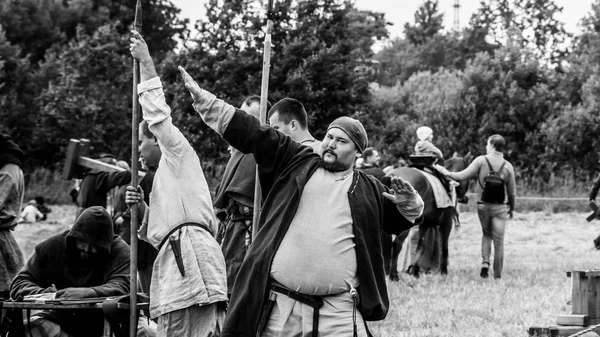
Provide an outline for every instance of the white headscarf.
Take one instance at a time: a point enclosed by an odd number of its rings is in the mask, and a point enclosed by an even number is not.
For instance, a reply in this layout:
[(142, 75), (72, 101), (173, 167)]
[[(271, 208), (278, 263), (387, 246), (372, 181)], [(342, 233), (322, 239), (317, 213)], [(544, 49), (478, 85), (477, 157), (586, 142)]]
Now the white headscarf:
[(416, 132), (419, 139), (420, 140), (424, 140), (428, 138), (429, 136), (433, 134), (433, 130), (430, 128), (426, 126), (422, 126), (418, 128)]

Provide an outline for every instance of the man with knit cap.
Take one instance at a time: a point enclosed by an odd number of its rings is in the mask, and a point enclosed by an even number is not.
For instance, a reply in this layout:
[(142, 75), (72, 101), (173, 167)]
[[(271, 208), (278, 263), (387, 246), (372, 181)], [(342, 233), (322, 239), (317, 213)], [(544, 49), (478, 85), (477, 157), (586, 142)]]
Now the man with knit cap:
[(362, 124), (357, 120), (347, 117), (340, 117), (331, 123), (323, 140), (320, 155), (270, 127), (262, 125), (254, 118), (226, 103), (204, 90), (180, 67), (185, 84), (194, 101), (193, 106), (208, 126), (215, 130), (230, 144), (243, 153), (253, 153), (257, 163), (263, 197), (263, 207), (257, 224), (258, 232), (241, 267), (233, 289), (222, 336), (350, 336), (368, 336), (365, 321), (385, 319), (389, 306), (384, 269), (380, 236), (382, 231), (396, 234), (413, 226), (422, 213), (423, 202), (411, 185), (399, 178), (393, 178), (390, 190), (374, 178), (353, 169), (354, 160), (367, 147), (367, 134)]
[[(77, 299), (126, 295), (129, 291), (129, 246), (118, 236), (114, 234), (112, 219), (104, 207), (94, 206), (84, 210), (76, 220), (71, 229), (51, 237), (37, 245), (33, 254), (25, 266), (17, 275), (11, 284), (10, 293), (12, 299), (21, 299), (25, 296), (46, 293), (55, 293), (56, 300), (67, 299)], [(103, 317), (101, 313), (88, 311), (63, 311), (45, 310), (31, 317), (26, 327), (27, 335), (36, 336), (101, 336), (103, 332)]]
[(11, 139), (8, 135), (0, 133), (0, 254), (0, 298), (9, 298), (9, 291), (10, 283), (19, 270), (23, 267), (23, 255), (18, 245), (11, 232), (16, 227), (21, 211), (25, 188), (23, 170), (24, 154), (18, 146)]

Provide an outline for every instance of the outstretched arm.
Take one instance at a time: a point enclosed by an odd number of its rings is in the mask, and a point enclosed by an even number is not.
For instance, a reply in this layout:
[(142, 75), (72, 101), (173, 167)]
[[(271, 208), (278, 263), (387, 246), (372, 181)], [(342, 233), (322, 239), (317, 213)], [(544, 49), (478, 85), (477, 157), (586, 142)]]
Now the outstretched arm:
[(276, 131), (271, 126), (261, 125), (258, 119), (226, 103), (211, 93), (201, 88), (197, 83), (183, 68), (179, 67), (180, 72), (193, 100), (193, 107), (207, 125), (221, 135), (230, 145), (244, 153), (252, 153), (258, 165), (261, 176), (261, 184), (269, 185), (270, 178), (278, 176), (285, 168), (293, 157), (305, 148), (280, 132)]

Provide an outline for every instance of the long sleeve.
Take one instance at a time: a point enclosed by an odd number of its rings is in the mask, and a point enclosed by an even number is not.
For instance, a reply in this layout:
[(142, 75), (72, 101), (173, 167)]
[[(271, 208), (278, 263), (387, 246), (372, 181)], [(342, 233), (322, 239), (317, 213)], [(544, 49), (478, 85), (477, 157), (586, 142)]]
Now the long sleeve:
[(96, 185), (95, 187), (97, 191), (108, 191), (113, 188), (118, 186), (122, 186), (128, 184), (131, 180), (131, 171), (122, 171), (120, 172), (102, 172), (98, 173), (98, 176), (96, 180)]
[(413, 194), (409, 194), (405, 195), (403, 200), (395, 204), (398, 210), (409, 222), (414, 224), (421, 215), (422, 215), (424, 207), (424, 203), (420, 195), (416, 192)]
[(105, 283), (101, 285), (90, 287), (93, 291), (94, 289), (99, 297), (124, 295), (128, 293), (130, 288), (129, 277), (130, 264), (129, 255), (130, 254), (129, 247), (125, 242), (118, 238), (112, 245), (111, 259), (106, 267), (105, 276)]
[(592, 188), (589, 195), (589, 199), (591, 200), (596, 199), (596, 197), (600, 188), (600, 173), (596, 178), (593, 183)]
[(172, 123), (171, 110), (166, 103), (160, 79), (156, 77), (139, 84), (138, 91), (144, 119), (148, 124), (149, 129), (157, 139), (162, 155), (153, 182), (153, 190), (149, 204), (150, 212), (146, 235), (147, 241), (156, 247), (172, 229), (181, 224), (191, 222), (206, 225), (213, 234), (217, 232), (217, 222), (213, 212), (211, 195), (198, 154), (180, 130)]
[(22, 171), (16, 164), (8, 164), (1, 168), (0, 169), (0, 228), (12, 228), (16, 225), (16, 221), (20, 214), (24, 193), (24, 179)]
[(237, 110), (208, 92), (203, 90), (201, 98), (194, 103), (195, 110), (203, 119), (207, 125), (220, 134), (232, 146), (243, 153), (252, 153), (258, 166), (263, 191), (268, 190), (276, 177), (280, 175), (297, 153), (304, 150), (312, 150), (295, 142), (289, 137), (267, 125), (261, 125), (259, 120), (241, 110)]
[(40, 258), (35, 250), (33, 254), (24, 267), (17, 275), (12, 282), (10, 289), (10, 295), (13, 300), (23, 296), (51, 292), (48, 288), (52, 285), (50, 281), (46, 280), (43, 276), (45, 263)]

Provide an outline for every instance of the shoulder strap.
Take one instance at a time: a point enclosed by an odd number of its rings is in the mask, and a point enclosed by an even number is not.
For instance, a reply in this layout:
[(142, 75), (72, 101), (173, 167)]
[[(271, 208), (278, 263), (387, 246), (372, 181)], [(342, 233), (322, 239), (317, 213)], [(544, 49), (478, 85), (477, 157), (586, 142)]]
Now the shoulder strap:
[(502, 173), (502, 171), (506, 163), (506, 160), (504, 160), (498, 171), (498, 173), (503, 179), (504, 177)]
[[(487, 163), (490, 171), (491, 173), (493, 170), (493, 168), (490, 162), (487, 157), (483, 156), (483, 157)], [(482, 189), (484, 188), (484, 186), (480, 179), (479, 174), (478, 172), (478, 175), (477, 180), (479, 184)]]
[(490, 172), (493, 172), (494, 170), (490, 162), (487, 157), (484, 156), (484, 158), (486, 161), (490, 170)]

